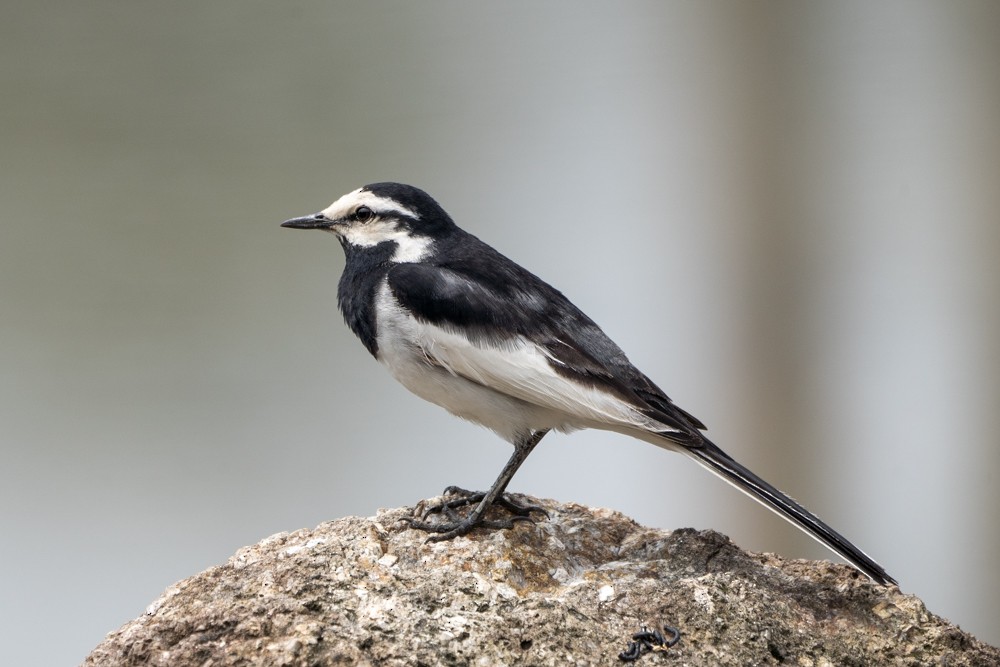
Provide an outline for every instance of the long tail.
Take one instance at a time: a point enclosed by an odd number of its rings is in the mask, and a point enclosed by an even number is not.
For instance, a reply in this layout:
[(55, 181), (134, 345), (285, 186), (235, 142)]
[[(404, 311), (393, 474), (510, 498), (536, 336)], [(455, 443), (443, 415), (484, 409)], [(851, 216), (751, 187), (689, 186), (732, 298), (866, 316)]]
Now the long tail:
[(879, 564), (837, 532), (791, 498), (759, 477), (709, 441), (702, 438), (702, 445), (679, 448), (685, 453), (738, 488), (802, 529), (834, 551), (876, 582), (885, 585), (898, 583)]

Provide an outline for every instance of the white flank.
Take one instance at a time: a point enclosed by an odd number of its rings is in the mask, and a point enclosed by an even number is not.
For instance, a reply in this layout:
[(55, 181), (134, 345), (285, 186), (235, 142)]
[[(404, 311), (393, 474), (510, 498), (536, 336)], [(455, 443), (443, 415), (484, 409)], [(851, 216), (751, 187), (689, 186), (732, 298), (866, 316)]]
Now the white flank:
[(401, 307), (392, 295), (387, 283), (382, 283), (376, 298), (379, 359), (401, 383), (418, 396), (441, 406), (454, 414), (489, 427), (509, 440), (528, 431), (549, 428), (564, 430), (591, 427), (628, 431), (669, 430), (666, 426), (646, 416), (613, 394), (578, 383), (555, 372), (545, 351), (523, 338), (512, 339), (502, 347), (473, 343), (461, 334), (417, 320)]

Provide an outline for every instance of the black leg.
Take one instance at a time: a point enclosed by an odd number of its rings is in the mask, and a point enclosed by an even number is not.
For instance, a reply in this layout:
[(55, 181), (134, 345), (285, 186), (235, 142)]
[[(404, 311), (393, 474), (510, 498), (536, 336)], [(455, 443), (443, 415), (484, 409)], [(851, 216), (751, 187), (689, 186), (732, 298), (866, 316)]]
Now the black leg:
[[(440, 513), (450, 520), (433, 523), (421, 520), (411, 519), (407, 520), (412, 528), (433, 533), (428, 541), (442, 541), (466, 534), (478, 526), (490, 528), (511, 528), (516, 521), (530, 520), (530, 512), (541, 508), (521, 505), (503, 497), (504, 492), (511, 479), (548, 430), (534, 431), (522, 441), (515, 444), (514, 452), (489, 490), (484, 493), (472, 493), (456, 487), (449, 487), (444, 493), (459, 496), (457, 499), (447, 500), (425, 512), (422, 519), (431, 513)], [(488, 521), (483, 518), (488, 509), (495, 503), (508, 509), (513, 516), (508, 520)], [(459, 518), (454, 511), (455, 508), (476, 503), (476, 507), (464, 518)]]

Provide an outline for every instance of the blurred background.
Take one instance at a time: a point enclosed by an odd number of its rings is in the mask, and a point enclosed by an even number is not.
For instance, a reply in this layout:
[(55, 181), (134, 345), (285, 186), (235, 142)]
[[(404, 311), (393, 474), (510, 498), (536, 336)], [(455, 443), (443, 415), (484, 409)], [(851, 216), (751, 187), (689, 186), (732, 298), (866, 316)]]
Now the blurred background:
[[(5, 665), (71, 665), (170, 586), (270, 534), (416, 502), (452, 484), (485, 488), (510, 455), (505, 442), (405, 393), (344, 327), (334, 301), (343, 255), (333, 237), (279, 229), (281, 220), (318, 211), (345, 192), (379, 179), (407, 182), (427, 189), (465, 227), (564, 291), (683, 407), (708, 423), (713, 440), (845, 533), (936, 612), (992, 643), (1000, 643), (1000, 484), (1000, 186), (1000, 5), (988, 2), (499, 3), (141, 2), (4, 3), (0, 17), (0, 193), (0, 557), (5, 580), (0, 610)], [(829, 552), (685, 459), (619, 435), (587, 432), (549, 436), (517, 475), (511, 490), (620, 510), (649, 526), (717, 528), (748, 549), (827, 559)]]

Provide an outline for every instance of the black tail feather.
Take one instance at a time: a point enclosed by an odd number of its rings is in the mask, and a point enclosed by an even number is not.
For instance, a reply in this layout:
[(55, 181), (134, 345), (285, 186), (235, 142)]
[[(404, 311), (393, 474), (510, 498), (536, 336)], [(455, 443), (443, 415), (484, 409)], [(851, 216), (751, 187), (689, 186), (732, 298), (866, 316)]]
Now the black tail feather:
[(898, 583), (878, 563), (794, 500), (759, 477), (709, 441), (705, 439), (702, 446), (686, 447), (684, 451), (740, 489), (752, 496), (823, 543), (877, 583), (885, 585)]

